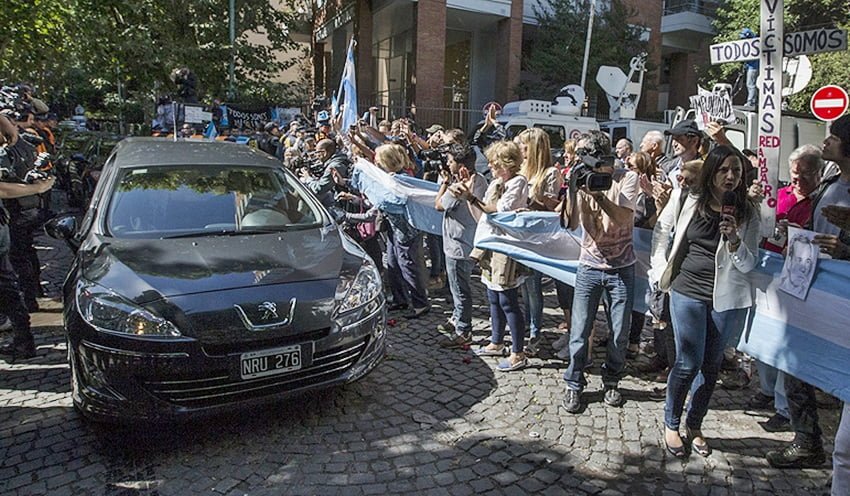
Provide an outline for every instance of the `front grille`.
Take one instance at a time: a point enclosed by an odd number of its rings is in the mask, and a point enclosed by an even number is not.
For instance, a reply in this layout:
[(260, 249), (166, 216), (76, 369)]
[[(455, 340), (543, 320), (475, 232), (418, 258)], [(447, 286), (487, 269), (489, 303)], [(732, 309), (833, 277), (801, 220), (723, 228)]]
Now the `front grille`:
[(242, 353), (296, 344), (308, 341), (317, 341), (326, 337), (330, 334), (330, 327), (313, 331), (289, 336), (282, 336), (278, 335), (256, 340), (215, 344), (202, 342), (202, 346), (205, 353), (210, 356), (222, 356), (235, 353)]
[(202, 376), (156, 381), (143, 381), (143, 386), (157, 398), (182, 407), (199, 408), (231, 403), (298, 389), (327, 382), (337, 378), (352, 366), (362, 354), (369, 341), (368, 336), (340, 347), (315, 352), (311, 365), (305, 369), (273, 376), (242, 380), (231, 376), (227, 370), (210, 371)]

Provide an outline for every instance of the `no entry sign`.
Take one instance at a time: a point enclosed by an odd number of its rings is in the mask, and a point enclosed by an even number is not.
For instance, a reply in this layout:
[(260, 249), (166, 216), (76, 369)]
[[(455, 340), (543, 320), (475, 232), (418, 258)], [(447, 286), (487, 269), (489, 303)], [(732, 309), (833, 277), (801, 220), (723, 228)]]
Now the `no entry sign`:
[(811, 98), (810, 107), (814, 116), (823, 121), (831, 121), (841, 116), (846, 110), (848, 106), (848, 95), (846, 91), (840, 87), (833, 85), (827, 85), (817, 90)]

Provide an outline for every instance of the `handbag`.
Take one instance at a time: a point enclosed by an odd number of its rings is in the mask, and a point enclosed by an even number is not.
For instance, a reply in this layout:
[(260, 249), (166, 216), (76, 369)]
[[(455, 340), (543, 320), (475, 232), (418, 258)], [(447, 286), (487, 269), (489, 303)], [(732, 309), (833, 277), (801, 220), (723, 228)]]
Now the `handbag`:
[[(378, 232), (377, 225), (377, 219), (372, 221), (364, 222), (356, 224), (356, 230), (359, 236), (362, 241), (366, 241), (373, 238)], [(365, 200), (361, 194), (360, 209), (360, 213), (364, 213), (364, 206)]]
[(677, 205), (673, 222), (673, 227), (669, 234), (665, 251), (665, 258), (667, 264), (658, 282), (658, 288), (660, 291), (667, 292), (669, 291), (673, 281), (678, 274), (681, 261), (677, 262), (675, 259), (671, 260), (675, 255), (672, 250), (675, 239), (676, 229), (683, 206), (689, 195), (684, 191), (682, 191)]

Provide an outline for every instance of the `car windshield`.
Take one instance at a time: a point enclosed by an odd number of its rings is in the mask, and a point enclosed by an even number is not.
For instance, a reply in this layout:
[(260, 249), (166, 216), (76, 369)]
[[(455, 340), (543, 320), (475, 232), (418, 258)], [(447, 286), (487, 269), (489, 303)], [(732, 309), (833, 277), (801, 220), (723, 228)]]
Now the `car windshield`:
[(306, 229), (320, 225), (322, 217), (315, 202), (306, 196), (305, 191), (296, 178), (280, 169), (239, 166), (201, 166), (194, 165), (127, 169), (120, 171), (106, 217), (106, 232), (115, 238), (144, 238), (148, 239), (222, 235), (233, 235)]

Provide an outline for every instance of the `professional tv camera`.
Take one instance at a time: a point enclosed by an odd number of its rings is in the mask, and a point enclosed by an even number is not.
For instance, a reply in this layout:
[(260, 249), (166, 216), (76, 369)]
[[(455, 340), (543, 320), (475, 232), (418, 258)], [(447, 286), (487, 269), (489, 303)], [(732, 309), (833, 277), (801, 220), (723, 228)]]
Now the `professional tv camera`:
[(605, 166), (613, 166), (613, 161), (614, 157), (610, 155), (599, 157), (598, 158), (585, 152), (578, 154), (583, 163), (573, 167), (570, 173), (570, 186), (571, 190), (576, 191), (586, 185), (590, 191), (607, 191), (612, 186), (613, 182), (612, 174), (607, 172), (600, 172), (598, 169)]
[(442, 171), (449, 171), (447, 160), (448, 145), (442, 145), (438, 147), (430, 149), (424, 149), (419, 152), (419, 157), (422, 162), (423, 171), (426, 173), (433, 173), (438, 174)]
[(23, 112), (32, 110), (30, 104), (26, 102), (15, 86), (3, 85), (0, 88), (0, 111), (3, 111), (9, 114), (14, 120), (20, 120)]
[(297, 164), (293, 167), (297, 170), (303, 168), (307, 168), (312, 176), (323, 176), (325, 165), (316, 155), (315, 150), (314, 151), (308, 152), (298, 159)]

